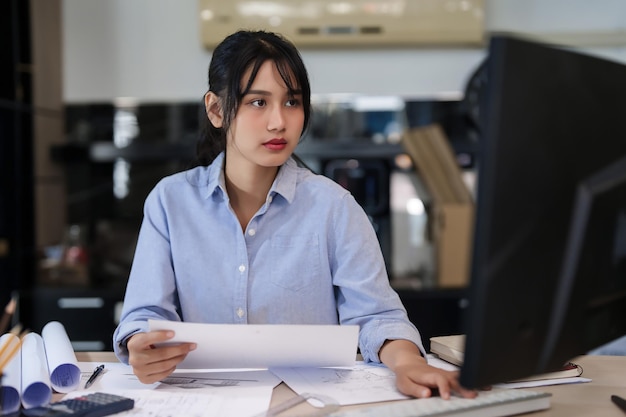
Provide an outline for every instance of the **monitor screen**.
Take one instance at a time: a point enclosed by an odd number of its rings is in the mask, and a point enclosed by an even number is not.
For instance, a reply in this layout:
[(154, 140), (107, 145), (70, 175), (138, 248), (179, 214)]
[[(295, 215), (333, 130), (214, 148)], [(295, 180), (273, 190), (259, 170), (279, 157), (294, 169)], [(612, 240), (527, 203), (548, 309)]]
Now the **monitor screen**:
[(626, 334), (626, 66), (571, 50), (504, 35), (491, 38), (485, 69), (481, 109), (481, 134), (478, 158), (477, 206), (468, 309), (465, 324), (466, 341), (464, 362), (460, 378), (463, 386), (475, 388), (557, 369), (570, 359), (610, 340)]

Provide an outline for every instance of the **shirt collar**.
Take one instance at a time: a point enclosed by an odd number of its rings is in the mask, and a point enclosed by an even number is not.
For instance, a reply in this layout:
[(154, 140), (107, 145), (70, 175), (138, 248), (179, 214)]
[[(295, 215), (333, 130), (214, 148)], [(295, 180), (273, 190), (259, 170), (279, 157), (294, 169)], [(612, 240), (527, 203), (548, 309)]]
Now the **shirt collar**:
[(291, 204), (294, 198), (295, 194), (298, 173), (298, 169), (296, 161), (290, 157), (280, 168), (269, 193), (271, 197), (275, 194), (281, 195), (287, 202)]
[[(290, 157), (280, 168), (269, 192), (270, 197), (276, 194), (281, 195), (287, 202), (291, 203), (295, 195), (296, 184), (297, 182), (298, 169), (296, 161)], [(208, 177), (207, 192), (206, 197), (209, 198), (219, 187), (225, 197), (227, 195), (226, 190), (224, 172), (224, 163), (225, 155), (223, 151), (214, 159), (209, 168)]]
[(221, 152), (214, 160), (209, 167), (208, 177), (207, 192), (206, 196), (207, 198), (216, 192), (219, 187), (225, 197), (227, 195), (226, 190), (224, 172), (223, 168), (224, 162), (224, 152)]

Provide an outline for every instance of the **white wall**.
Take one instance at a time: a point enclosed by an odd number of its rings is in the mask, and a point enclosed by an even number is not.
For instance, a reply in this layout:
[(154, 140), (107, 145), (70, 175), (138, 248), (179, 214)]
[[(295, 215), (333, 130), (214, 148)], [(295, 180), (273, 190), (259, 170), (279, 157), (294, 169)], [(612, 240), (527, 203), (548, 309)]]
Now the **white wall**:
[[(63, 0), (64, 101), (68, 103), (93, 102), (109, 102), (117, 97), (135, 97), (142, 101), (198, 101), (207, 89), (206, 72), (211, 55), (200, 43), (196, 0)], [(303, 50), (302, 55), (309, 70), (314, 94), (351, 93), (379, 95), (396, 94), (407, 97), (426, 96), (461, 92), (469, 75), (485, 55), (482, 48), (415, 48), (409, 49), (342, 50)], [(592, 53), (626, 62), (626, 0), (486, 0), (486, 31), (516, 31), (558, 36), (580, 36), (579, 43), (593, 43)]]

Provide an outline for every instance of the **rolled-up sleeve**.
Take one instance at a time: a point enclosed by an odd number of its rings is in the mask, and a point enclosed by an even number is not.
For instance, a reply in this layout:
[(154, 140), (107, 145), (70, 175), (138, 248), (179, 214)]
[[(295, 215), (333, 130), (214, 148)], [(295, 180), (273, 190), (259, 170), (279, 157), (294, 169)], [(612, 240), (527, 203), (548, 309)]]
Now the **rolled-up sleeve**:
[(146, 331), (148, 318), (179, 321), (178, 306), (170, 246), (167, 220), (163, 207), (162, 188), (158, 187), (149, 194), (144, 206), (144, 217), (138, 239), (136, 250), (124, 300), (120, 323), (113, 336), (114, 350), (119, 360), (126, 364), (128, 360), (128, 352), (126, 346), (127, 339), (135, 333)]
[(360, 326), (359, 346), (365, 361), (381, 362), (377, 354), (385, 341), (399, 339), (408, 340), (416, 344), (425, 356), (425, 352), (419, 332), (409, 320), (405, 309), (399, 297), (390, 284), (381, 250), (373, 228), (366, 214), (350, 194), (346, 194), (340, 204), (344, 206), (333, 211), (336, 217), (333, 221), (333, 237), (329, 243), (332, 255), (331, 264), (334, 284), (337, 288), (337, 303), (341, 324), (356, 324)]

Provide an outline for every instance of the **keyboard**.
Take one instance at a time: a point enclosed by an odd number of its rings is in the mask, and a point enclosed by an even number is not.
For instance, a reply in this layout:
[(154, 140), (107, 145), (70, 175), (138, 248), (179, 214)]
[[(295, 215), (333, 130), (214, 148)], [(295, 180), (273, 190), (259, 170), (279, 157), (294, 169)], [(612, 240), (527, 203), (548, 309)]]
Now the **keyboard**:
[(511, 389), (494, 389), (487, 391), (480, 391), (477, 397), (473, 399), (462, 398), (453, 396), (448, 400), (437, 397), (389, 402), (384, 404), (333, 413), (329, 417), (417, 417), (446, 416), (469, 417), (503, 417), (546, 409), (550, 407), (550, 398), (551, 394), (527, 390)]

